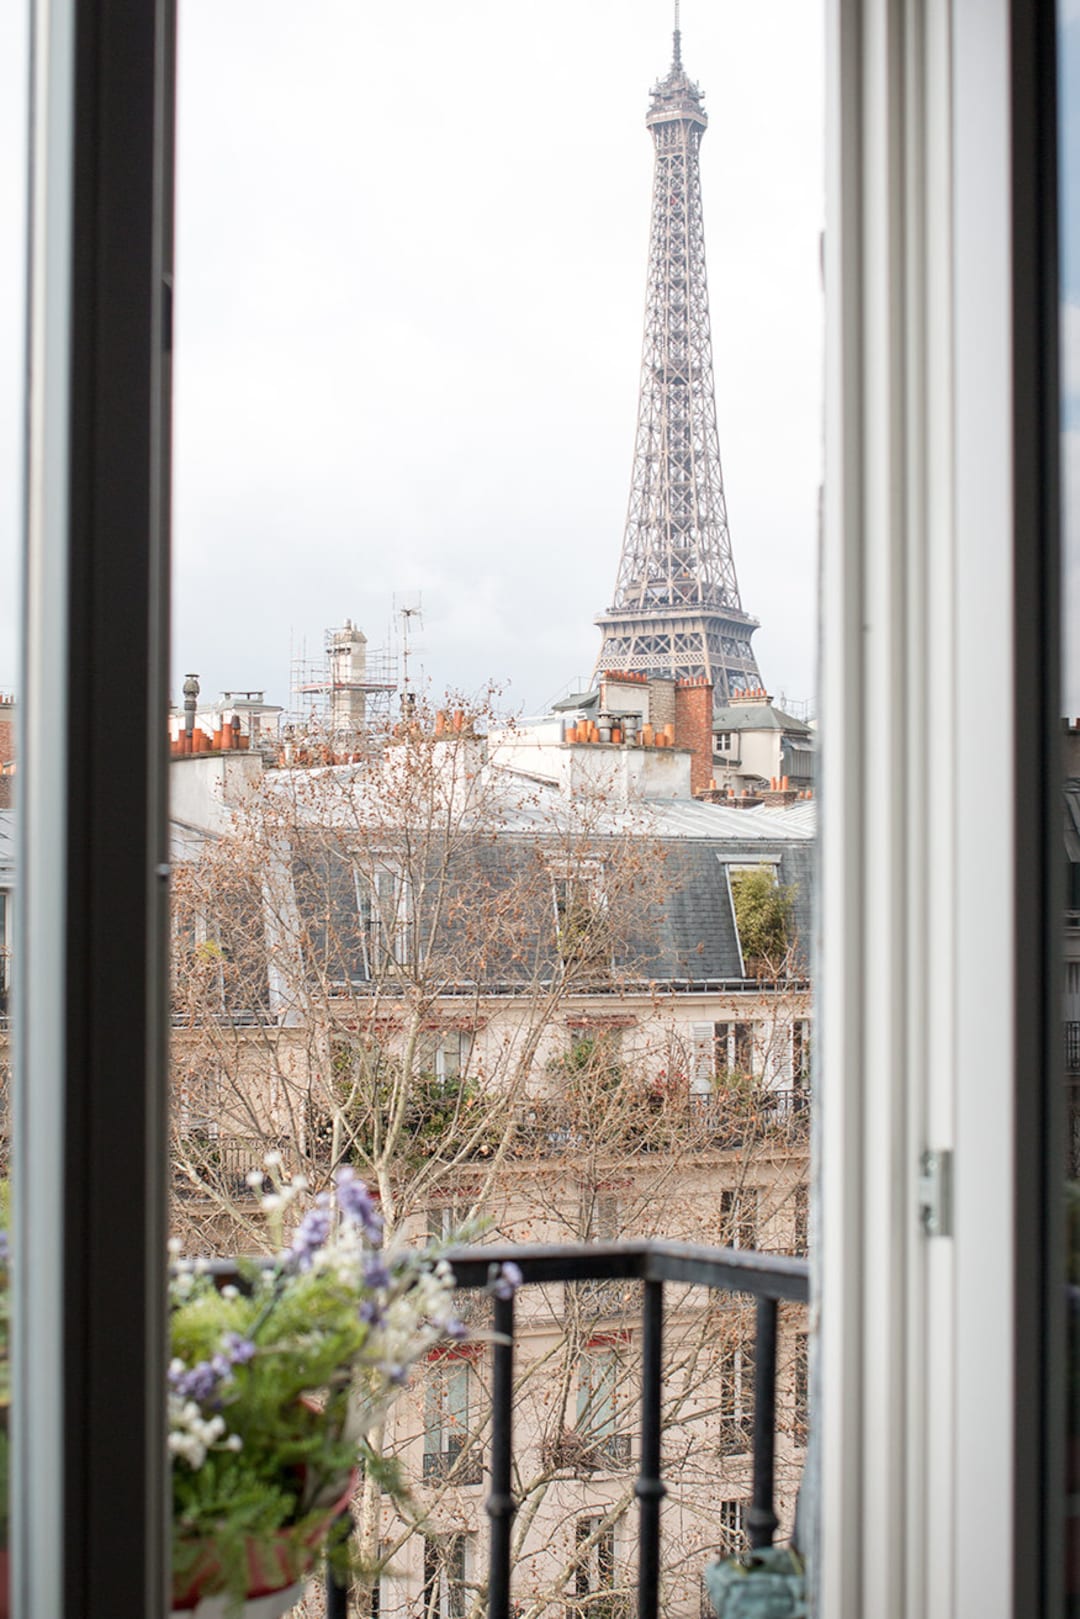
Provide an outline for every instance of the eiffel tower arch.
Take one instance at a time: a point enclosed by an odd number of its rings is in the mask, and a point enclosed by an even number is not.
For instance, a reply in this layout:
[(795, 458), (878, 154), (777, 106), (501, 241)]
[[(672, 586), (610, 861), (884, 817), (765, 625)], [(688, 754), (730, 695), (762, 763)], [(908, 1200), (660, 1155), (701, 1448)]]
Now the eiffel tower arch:
[(654, 136), (655, 160), (643, 357), (632, 477), (624, 539), (612, 607), (595, 618), (603, 633), (596, 673), (611, 669), (705, 677), (714, 685), (717, 704), (763, 684), (750, 640), (759, 622), (742, 610), (728, 524), (717, 431), (699, 163), (700, 140), (707, 124), (701, 93), (682, 66), (677, 12), (672, 64), (668, 75), (654, 86), (646, 123)]

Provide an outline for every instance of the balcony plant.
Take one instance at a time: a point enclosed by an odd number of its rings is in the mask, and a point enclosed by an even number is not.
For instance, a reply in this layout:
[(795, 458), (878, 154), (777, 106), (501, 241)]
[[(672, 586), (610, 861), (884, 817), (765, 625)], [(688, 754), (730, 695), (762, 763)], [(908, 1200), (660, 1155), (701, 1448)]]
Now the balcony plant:
[(378, 1207), (350, 1168), (338, 1168), (333, 1191), (317, 1195), (297, 1220), (306, 1183), (280, 1179), (279, 1159), (269, 1155), (270, 1183), (261, 1200), (277, 1259), (241, 1266), (237, 1282), (225, 1285), (207, 1268), (174, 1253), (170, 1289), (171, 1345), (168, 1402), (173, 1494), (173, 1611), (232, 1616), (245, 1611), (269, 1619), (296, 1601), (296, 1587), (321, 1556), (342, 1556), (340, 1514), (350, 1496), (364, 1452), (364, 1434), (405, 1383), (410, 1366), (442, 1339), (465, 1335), (452, 1310), (452, 1276), (435, 1251), (384, 1250)]

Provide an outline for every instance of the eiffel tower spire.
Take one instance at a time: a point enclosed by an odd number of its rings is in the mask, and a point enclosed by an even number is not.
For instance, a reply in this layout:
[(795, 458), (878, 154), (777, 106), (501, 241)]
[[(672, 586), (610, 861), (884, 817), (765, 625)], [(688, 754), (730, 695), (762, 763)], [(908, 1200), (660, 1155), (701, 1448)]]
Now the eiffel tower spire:
[(699, 164), (700, 141), (707, 124), (701, 93), (682, 66), (678, 7), (676, 3), (672, 67), (654, 87), (646, 121), (655, 142), (655, 163), (642, 371), (630, 499), (613, 605), (595, 619), (604, 634), (596, 671), (627, 670), (709, 678), (720, 704), (737, 692), (762, 685), (750, 639), (758, 623), (742, 610), (728, 525), (717, 432)]

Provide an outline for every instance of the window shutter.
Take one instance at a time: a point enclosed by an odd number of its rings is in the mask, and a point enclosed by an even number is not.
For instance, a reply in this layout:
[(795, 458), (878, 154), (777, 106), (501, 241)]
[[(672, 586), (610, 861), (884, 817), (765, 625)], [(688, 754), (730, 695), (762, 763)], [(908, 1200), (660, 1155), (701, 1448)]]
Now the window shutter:
[(707, 1022), (691, 1024), (692, 1052), (690, 1087), (692, 1094), (705, 1095), (711, 1092), (716, 1071), (714, 1025)]

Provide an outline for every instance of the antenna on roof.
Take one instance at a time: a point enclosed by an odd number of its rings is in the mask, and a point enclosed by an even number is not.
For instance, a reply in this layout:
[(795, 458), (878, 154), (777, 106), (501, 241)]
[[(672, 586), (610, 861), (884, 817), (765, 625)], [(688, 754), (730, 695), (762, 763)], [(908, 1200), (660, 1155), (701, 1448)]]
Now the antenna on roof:
[(410, 644), (409, 640), (411, 619), (418, 618), (423, 625), (421, 599), (418, 595), (413, 604), (407, 603), (396, 609), (402, 625), (402, 685), (403, 703), (410, 700), (409, 664)]
[(674, 0), (674, 22), (673, 45), (673, 68), (681, 68), (681, 42), (680, 19), (680, 0)]

